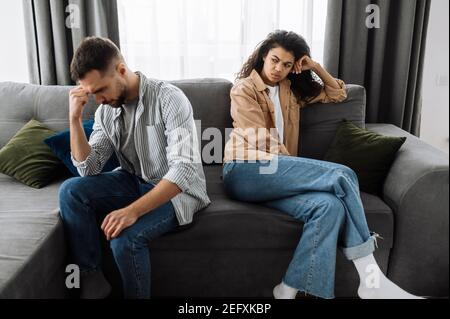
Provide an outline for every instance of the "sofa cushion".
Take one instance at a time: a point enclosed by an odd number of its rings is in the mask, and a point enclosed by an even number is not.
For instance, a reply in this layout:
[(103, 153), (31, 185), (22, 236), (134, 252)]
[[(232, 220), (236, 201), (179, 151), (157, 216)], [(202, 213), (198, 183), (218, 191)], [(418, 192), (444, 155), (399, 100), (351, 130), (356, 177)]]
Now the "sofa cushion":
[[(205, 168), (208, 193), (212, 201), (210, 206), (194, 215), (194, 222), (190, 225), (184, 226), (153, 241), (150, 245), (152, 260), (152, 291), (155, 295), (165, 297), (183, 296), (198, 297), (272, 297), (272, 289), (282, 278), (288, 266), (301, 235), (303, 225), (289, 216), (275, 210), (257, 205), (229, 200), (224, 192), (220, 179), (222, 166), (210, 166)], [(378, 241), (379, 248), (373, 253), (383, 272), (387, 271), (389, 255), (393, 242), (393, 214), (389, 207), (383, 203), (379, 197), (362, 193), (362, 198), (370, 229), (383, 235), (384, 239)], [(341, 251), (337, 253), (335, 292), (338, 297), (355, 297), (358, 286), (358, 275), (352, 263), (345, 259)], [(120, 279), (116, 272), (115, 286), (120, 290)], [(108, 269), (112, 269), (112, 260), (110, 256)], [(116, 297), (121, 295), (116, 290)]]
[[(68, 169), (72, 174), (74, 176), (80, 176), (76, 168), (73, 164), (71, 159), (70, 144), (70, 130), (68, 129), (63, 131), (49, 137), (44, 140), (44, 143), (48, 145), (56, 156), (57, 156)], [(121, 165), (120, 164), (114, 152), (101, 171), (106, 172), (111, 171)], [(83, 128), (88, 141), (90, 136), (93, 131), (94, 119), (88, 120), (83, 120)]]
[[(35, 119), (53, 131), (58, 132), (69, 128), (69, 92), (74, 86), (54, 86), (36, 85), (23, 83), (5, 82), (0, 82), (0, 112), (1, 116), (0, 133), (0, 147), (4, 146), (20, 128), (24, 126), (31, 118)], [(97, 105), (91, 95), (89, 100), (83, 110), (83, 119), (93, 119)]]
[(406, 137), (399, 137), (385, 136), (377, 133), (362, 129), (349, 122), (344, 121), (338, 129), (335, 138), (324, 159), (327, 161), (343, 164), (353, 169), (358, 177), (360, 189), (365, 192), (373, 194), (380, 194), (386, 177), (395, 158), (397, 152), (406, 140)]
[(44, 139), (54, 134), (54, 132), (35, 120), (30, 120), (26, 125), (19, 130), (13, 137), (0, 151), (0, 172), (8, 175), (29, 186), (36, 188), (41, 188), (47, 185), (53, 178), (58, 167), (61, 163), (48, 146), (44, 143)]
[(299, 142), (299, 155), (305, 157), (319, 159), (323, 159), (324, 156), (332, 142), (338, 127), (343, 119), (346, 119), (359, 127), (364, 128), (365, 124), (366, 95), (364, 87), (358, 85), (346, 84), (347, 94), (347, 99), (340, 103), (336, 103), (322, 104), (320, 103), (308, 105), (301, 110), (300, 126), (301, 130)]
[[(154, 249), (198, 250), (237, 249), (273, 249), (294, 248), (301, 233), (302, 224), (293, 218), (276, 210), (258, 205), (230, 200), (223, 191), (222, 183), (220, 179), (222, 166), (209, 166), (204, 168), (206, 177), (208, 194), (212, 201), (211, 205), (194, 215), (194, 223), (185, 227), (180, 227), (185, 231), (166, 236), (154, 244)], [(384, 239), (379, 241), (379, 248), (388, 249), (392, 247), (394, 222), (392, 210), (378, 197), (370, 194), (362, 193), (361, 195), (370, 230), (380, 234)], [(252, 234), (250, 241), (248, 235)]]
[(66, 250), (63, 233), (63, 229), (58, 212), (58, 190), (62, 180), (56, 180), (43, 189), (35, 189), (24, 185), (12, 178), (0, 173), (0, 194), (9, 194), (1, 197), (0, 204), (0, 298), (60, 298), (65, 297), (66, 291), (64, 284)]

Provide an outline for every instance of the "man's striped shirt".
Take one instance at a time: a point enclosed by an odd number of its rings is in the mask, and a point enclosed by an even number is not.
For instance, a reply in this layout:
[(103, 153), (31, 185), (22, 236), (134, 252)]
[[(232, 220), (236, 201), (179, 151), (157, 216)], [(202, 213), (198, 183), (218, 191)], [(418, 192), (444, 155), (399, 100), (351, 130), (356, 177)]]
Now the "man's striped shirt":
[[(163, 178), (177, 185), (183, 191), (171, 199), (180, 225), (187, 224), (191, 222), (195, 212), (209, 205), (210, 201), (207, 195), (205, 177), (200, 156), (199, 143), (191, 104), (182, 91), (176, 87), (166, 82), (147, 78), (143, 74), (138, 72), (140, 77), (139, 96), (136, 112), (136, 120), (134, 136), (136, 150), (141, 166), (142, 179), (155, 185)], [(89, 139), (91, 152), (84, 162), (78, 162), (72, 157), (72, 161), (81, 176), (95, 175), (100, 173), (106, 162), (114, 151), (122, 166), (125, 160), (120, 152), (120, 120), (121, 108), (115, 108), (101, 104), (96, 111), (93, 131)]]

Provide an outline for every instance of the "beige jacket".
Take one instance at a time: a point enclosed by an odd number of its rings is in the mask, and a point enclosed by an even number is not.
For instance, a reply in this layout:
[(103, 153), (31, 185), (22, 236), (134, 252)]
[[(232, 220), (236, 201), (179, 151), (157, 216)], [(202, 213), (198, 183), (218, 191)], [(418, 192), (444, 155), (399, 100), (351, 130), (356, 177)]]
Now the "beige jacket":
[(233, 121), (233, 129), (225, 146), (224, 157), (224, 163), (234, 160), (270, 160), (275, 154), (279, 154), (295, 156), (299, 155), (298, 145), (299, 135), (300, 109), (306, 105), (319, 102), (323, 103), (340, 102), (347, 98), (345, 83), (337, 78), (340, 88), (336, 89), (326, 85), (318, 96), (305, 103), (296, 99), (290, 88), (290, 80), (285, 79), (279, 83), (280, 89), (279, 94), (284, 122), (284, 143), (280, 143), (275, 130), (275, 113), (274, 106), (268, 94), (268, 88), (255, 69), (247, 78), (239, 80), (233, 87), (231, 91), (231, 114)]

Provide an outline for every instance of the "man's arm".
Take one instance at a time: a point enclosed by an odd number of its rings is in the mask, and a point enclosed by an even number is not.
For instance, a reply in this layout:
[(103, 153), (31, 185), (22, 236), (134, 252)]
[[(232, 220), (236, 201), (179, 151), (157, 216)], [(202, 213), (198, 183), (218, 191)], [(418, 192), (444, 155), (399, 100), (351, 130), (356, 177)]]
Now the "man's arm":
[(69, 110), (70, 132), (70, 146), (73, 158), (77, 161), (82, 162), (86, 160), (91, 151), (91, 148), (85, 135), (84, 130), (82, 124), (82, 111), (88, 100), (88, 95), (86, 91), (79, 86), (70, 91), (69, 96)]
[(101, 228), (104, 232), (107, 239), (108, 240), (115, 238), (120, 234), (122, 230), (134, 224), (137, 220), (137, 219), (146, 214), (170, 200), (178, 194), (181, 193), (181, 189), (175, 184), (164, 179), (162, 179), (153, 189), (125, 208), (114, 211), (107, 215), (102, 223)]
[(88, 95), (80, 86), (70, 91), (70, 96), (69, 100), (70, 106), (70, 111), (69, 115), (70, 123), (70, 135), (71, 157), (73, 165), (76, 167), (80, 176), (94, 175), (100, 173), (103, 167), (113, 152), (113, 146), (105, 134), (100, 124), (100, 115), (101, 107), (98, 108), (95, 114), (95, 121), (93, 126), (93, 130), (88, 141), (86, 137), (82, 123), (82, 111), (88, 100)]
[(151, 213), (151, 211), (170, 200), (178, 194), (188, 189), (195, 174), (197, 162), (201, 163), (198, 152), (198, 146), (196, 140), (196, 132), (190, 102), (180, 90), (175, 88), (168, 88), (161, 102), (163, 105), (163, 118), (166, 129), (165, 134), (167, 141), (166, 153), (169, 169), (158, 184), (149, 192), (125, 208), (115, 211), (106, 216), (101, 227), (107, 238), (109, 240), (118, 236), (122, 230), (134, 224), (138, 218), (147, 213)]
[(167, 180), (162, 179), (153, 189), (134, 202), (128, 206), (128, 209), (138, 218), (150, 211), (151, 211), (158, 207), (167, 202), (177, 195), (182, 192), (180, 188), (175, 184)]

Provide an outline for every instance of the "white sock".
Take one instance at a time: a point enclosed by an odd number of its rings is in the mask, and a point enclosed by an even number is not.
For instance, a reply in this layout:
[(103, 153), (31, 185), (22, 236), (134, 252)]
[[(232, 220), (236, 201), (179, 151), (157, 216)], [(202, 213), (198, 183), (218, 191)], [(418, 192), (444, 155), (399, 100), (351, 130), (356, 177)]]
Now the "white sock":
[(283, 282), (281, 282), (281, 283), (274, 287), (273, 292), (274, 298), (277, 299), (295, 299), (298, 290), (287, 285)]
[(361, 299), (423, 299), (423, 298), (410, 294), (395, 284), (385, 276), (379, 267), (372, 253), (367, 256), (353, 260), (354, 263), (360, 278), (360, 284), (358, 290), (358, 294)]

